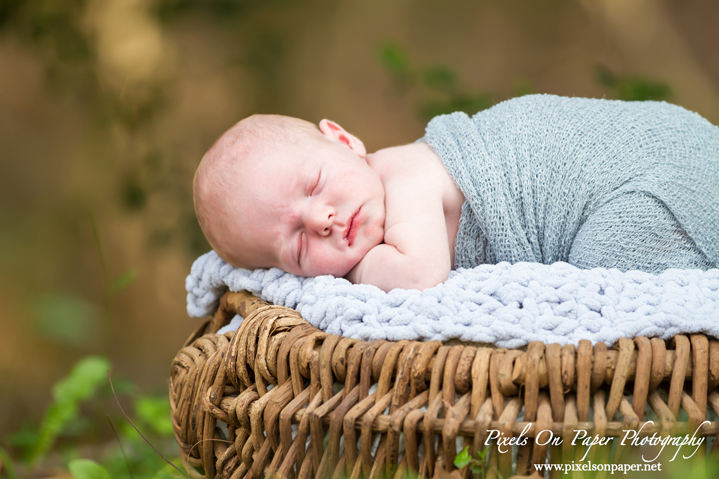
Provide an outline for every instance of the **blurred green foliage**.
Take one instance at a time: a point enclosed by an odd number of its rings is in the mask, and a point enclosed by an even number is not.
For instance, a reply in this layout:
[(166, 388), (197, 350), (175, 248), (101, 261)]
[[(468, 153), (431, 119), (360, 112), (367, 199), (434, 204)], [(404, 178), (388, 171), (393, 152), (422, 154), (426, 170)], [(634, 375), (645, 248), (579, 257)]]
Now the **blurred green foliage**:
[(454, 465), (458, 468), (463, 468), (469, 465), (471, 471), (476, 479), (484, 479), (486, 476), (486, 457), (489, 447), (486, 447), (478, 452), (473, 457), (469, 451), (469, 446), (465, 446), (457, 455), (454, 460)]
[(155, 433), (161, 436), (171, 436), (173, 433), (173, 427), (171, 417), (171, 411), (169, 401), (164, 397), (139, 396), (135, 399), (134, 404), (135, 411), (140, 422), (149, 425)]
[[(490, 107), (498, 101), (498, 95), (489, 92), (473, 91), (464, 86), (457, 72), (451, 67), (444, 65), (421, 66), (414, 64), (405, 48), (395, 42), (386, 42), (377, 47), (377, 59), (391, 79), (395, 92), (400, 95), (414, 94), (418, 116), (425, 122), (438, 115), (461, 111), (471, 115)], [(669, 85), (636, 75), (619, 75), (603, 65), (597, 65), (595, 73), (596, 81), (610, 91), (612, 98), (628, 101), (671, 100), (672, 92)], [(510, 97), (517, 97), (537, 92), (528, 78), (520, 78), (514, 82)]]
[[(105, 358), (97, 357), (88, 357), (77, 363), (69, 375), (54, 385), (52, 392), (54, 402), (48, 407), (36, 433), (32, 434), (27, 431), (15, 438), (15, 444), (21, 445), (25, 450), (23, 456), (28, 463), (32, 465), (42, 460), (51, 448), (57, 438), (69, 424), (78, 417), (80, 403), (89, 399), (93, 396), (102, 382), (104, 382), (109, 368), (109, 363)], [(12, 436), (9, 441), (13, 442)]]
[(2, 446), (0, 448), (0, 477), (6, 477), (9, 479), (14, 479), (17, 477), (15, 471), (12, 461), (9, 455)]
[(42, 61), (48, 84), (53, 91), (70, 93), (90, 106), (95, 105), (100, 112), (104, 105), (93, 66), (94, 53), (91, 43), (82, 30), (82, 14), (87, 2), (83, 0), (0, 0), (0, 34), (10, 31), (26, 45), (31, 48)]
[(377, 53), (379, 61), (384, 68), (391, 76), (397, 90), (402, 92), (414, 82), (414, 68), (411, 63), (408, 54), (405, 49), (398, 44), (387, 42), (379, 47)]
[[(465, 86), (458, 73), (451, 67), (444, 65), (436, 65), (420, 66), (413, 63), (408, 52), (401, 45), (391, 42), (386, 42), (378, 46), (377, 53), (378, 60), (390, 77), (395, 91), (400, 95), (412, 94), (413, 98), (416, 103), (416, 110), (420, 119), (427, 121), (438, 115), (461, 111), (471, 115), (488, 108), (497, 103), (497, 95), (489, 92), (473, 91)], [(535, 92), (529, 80), (525, 79), (517, 83), (514, 97)]]
[[(90, 427), (90, 418), (82, 416), (80, 406), (84, 403), (99, 402), (108, 391), (108, 372), (111, 364), (105, 357), (90, 356), (79, 361), (65, 378), (57, 382), (53, 388), (53, 401), (37, 427), (29, 426), (2, 439), (19, 452), (22, 459), (21, 469), (26, 475), (41, 467), (53, 452), (61, 454), (63, 464), (75, 479), (129, 478), (134, 479), (183, 477), (150, 448), (126, 420), (120, 419), (119, 433), (115, 442), (93, 458), (79, 457), (78, 447), (85, 446), (84, 437)], [(167, 396), (144, 395), (136, 393), (137, 387), (127, 381), (117, 380), (115, 384), (117, 392), (131, 394), (135, 414), (133, 421), (153, 441), (153, 445), (173, 454), (177, 454), (171, 417), (169, 400)], [(4, 472), (0, 467), (0, 477), (16, 478), (16, 466), (4, 449), (0, 448), (0, 462), (5, 465)], [(85, 424), (82, 435), (74, 435), (72, 429), (77, 427), (78, 421)], [(65, 438), (62, 448), (57, 447), (59, 438)], [(174, 463), (179, 467), (179, 460), (175, 459)], [(117, 417), (116, 408), (112, 414)]]
[(532, 83), (528, 79), (524, 78), (520, 78), (514, 81), (512, 96), (514, 97), (518, 97), (526, 95), (531, 94), (537, 93)]
[(107, 470), (95, 461), (86, 459), (77, 459), (69, 462), (68, 467), (69, 471), (75, 479), (112, 479), (112, 477)]
[(672, 91), (670, 86), (664, 83), (652, 80), (636, 75), (619, 75), (604, 65), (597, 65), (595, 75), (598, 83), (610, 90), (614, 98), (627, 101), (645, 101), (649, 100), (662, 101), (667, 101), (672, 99)]
[(290, 46), (287, 29), (274, 15), (262, 16), (269, 12), (274, 12), (281, 8), (291, 9), (306, 2), (298, 0), (158, 0), (153, 3), (153, 12), (156, 18), (166, 25), (178, 23), (187, 18), (208, 18), (217, 28), (224, 28), (233, 42), (230, 50), (235, 52), (235, 61), (253, 72), (262, 86), (261, 91), (257, 92), (256, 101), (260, 109), (272, 111), (282, 107), (285, 76), (283, 69)]
[[(144, 212), (153, 198), (161, 198), (164, 203), (183, 205), (175, 221), (166, 221), (163, 225), (148, 219), (147, 245), (167, 247), (167, 243), (159, 244), (154, 240), (159, 236), (185, 242), (184, 246), (189, 255), (194, 257), (210, 249), (194, 219), (190, 186), (182, 184), (185, 172), (171, 165), (161, 152), (165, 149), (153, 128), (172, 103), (168, 96), (169, 87), (175, 79), (172, 75), (157, 75), (147, 80), (133, 83), (125, 79), (122, 88), (113, 88), (108, 83), (108, 74), (102, 70), (103, 59), (99, 50), (97, 36), (88, 27), (88, 12), (103, 2), (92, 3), (85, 0), (0, 0), (0, 35), (12, 35), (40, 61), (49, 91), (56, 95), (68, 95), (84, 109), (83, 114), (92, 119), (93, 130), (88, 136), (105, 139), (96, 153), (98, 161), (115, 162), (120, 165), (115, 200), (117, 205), (129, 213)], [(238, 13), (253, 9), (251, 2), (221, 1), (198, 2), (183, 0), (153, 1), (151, 14), (161, 21), (178, 20), (185, 14), (200, 10), (212, 15), (242, 20)], [(259, 69), (269, 70), (278, 68), (271, 54), (282, 49), (280, 43), (269, 44), (263, 36), (256, 42), (259, 46), (253, 58)], [(273, 71), (268, 76), (279, 77), (279, 72)]]
[(137, 280), (137, 272), (134, 268), (130, 268), (124, 272), (113, 281), (112, 282), (109, 287), (109, 293), (114, 295), (122, 291), (128, 287)]

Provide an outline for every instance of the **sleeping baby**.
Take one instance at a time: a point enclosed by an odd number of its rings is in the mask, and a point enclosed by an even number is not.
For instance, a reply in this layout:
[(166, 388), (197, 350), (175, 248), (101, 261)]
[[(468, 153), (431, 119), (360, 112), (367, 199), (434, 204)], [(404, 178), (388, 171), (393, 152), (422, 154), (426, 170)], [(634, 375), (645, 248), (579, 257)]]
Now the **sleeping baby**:
[(302, 276), (331, 275), (383, 288), (425, 289), (445, 281), (451, 269), (488, 263), (529, 261), (550, 264), (561, 260), (582, 268), (604, 267), (658, 273), (669, 268), (715, 268), (719, 262), (719, 129), (696, 114), (670, 104), (655, 102), (628, 102), (532, 95), (506, 101), (470, 117), (461, 112), (437, 117), (428, 124), (425, 136), (418, 142), (367, 153), (362, 142), (334, 122), (322, 120), (317, 127), (303, 120), (273, 115), (255, 115), (236, 124), (222, 135), (203, 157), (194, 179), (194, 200), (198, 221), (209, 243), (221, 258), (233, 266), (252, 269), (274, 267)]

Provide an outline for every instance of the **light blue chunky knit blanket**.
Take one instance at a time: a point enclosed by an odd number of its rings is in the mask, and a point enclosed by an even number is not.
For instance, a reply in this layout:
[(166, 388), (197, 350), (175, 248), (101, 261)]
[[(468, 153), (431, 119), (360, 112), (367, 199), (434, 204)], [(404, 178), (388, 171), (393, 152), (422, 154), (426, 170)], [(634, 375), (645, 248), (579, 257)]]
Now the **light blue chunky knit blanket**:
[[(186, 281), (188, 314), (198, 317), (212, 315), (223, 292), (246, 290), (272, 303), (295, 309), (314, 326), (327, 332), (367, 340), (441, 340), (456, 339), (494, 344), (514, 349), (537, 339), (546, 343), (577, 344), (582, 339), (613, 344), (618, 338), (640, 336), (669, 338), (678, 333), (702, 332), (719, 338), (719, 268), (706, 271), (670, 269), (659, 275), (636, 271), (622, 272), (617, 269), (584, 270), (562, 262), (549, 265), (523, 262), (511, 265), (506, 262), (453, 271), (445, 283), (423, 291), (398, 289), (386, 293), (371, 285), (354, 285), (343, 279), (330, 276), (299, 277), (277, 269), (246, 270), (233, 268), (211, 251), (196, 260)], [(220, 331), (235, 330), (241, 319), (236, 317), (229, 328)]]
[(663, 102), (631, 102), (535, 95), (508, 100), (471, 117), (461, 112), (437, 117), (429, 123), (424, 139), (440, 157), (465, 197), (455, 249), (455, 267), (467, 267), (504, 261), (550, 263), (564, 261), (582, 268), (605, 267), (658, 273), (670, 267), (709, 269), (719, 264), (719, 129), (695, 113)]

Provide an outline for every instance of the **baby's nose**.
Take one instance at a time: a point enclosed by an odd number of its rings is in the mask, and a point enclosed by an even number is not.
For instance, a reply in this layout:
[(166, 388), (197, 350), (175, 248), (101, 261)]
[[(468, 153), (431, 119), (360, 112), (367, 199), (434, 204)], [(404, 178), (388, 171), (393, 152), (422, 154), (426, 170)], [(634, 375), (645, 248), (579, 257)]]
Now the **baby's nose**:
[(319, 209), (311, 216), (312, 226), (311, 226), (316, 232), (322, 236), (328, 236), (332, 233), (332, 228), (334, 215), (333, 211), (326, 209)]

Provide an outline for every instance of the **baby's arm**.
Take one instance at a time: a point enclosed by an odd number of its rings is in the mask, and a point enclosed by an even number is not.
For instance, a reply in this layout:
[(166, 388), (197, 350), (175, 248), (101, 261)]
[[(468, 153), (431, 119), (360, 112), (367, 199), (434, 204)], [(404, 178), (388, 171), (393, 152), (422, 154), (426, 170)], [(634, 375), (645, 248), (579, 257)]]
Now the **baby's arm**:
[(363, 259), (348, 275), (348, 279), (354, 283), (373, 284), (386, 292), (396, 288), (421, 290), (438, 285), (446, 280), (451, 269), (449, 254), (445, 258), (428, 254), (423, 254), (410, 241), (406, 241), (406, 247), (398, 247), (385, 243), (378, 245), (371, 249)]
[[(348, 279), (354, 283), (372, 284), (386, 291), (397, 288), (422, 290), (446, 281), (451, 269), (451, 257), (441, 191), (440, 187), (434, 183), (431, 175), (417, 175), (413, 178), (402, 178), (398, 184), (387, 186), (387, 216), (384, 243), (373, 247), (349, 274)], [(390, 194), (392, 191), (405, 193)]]

